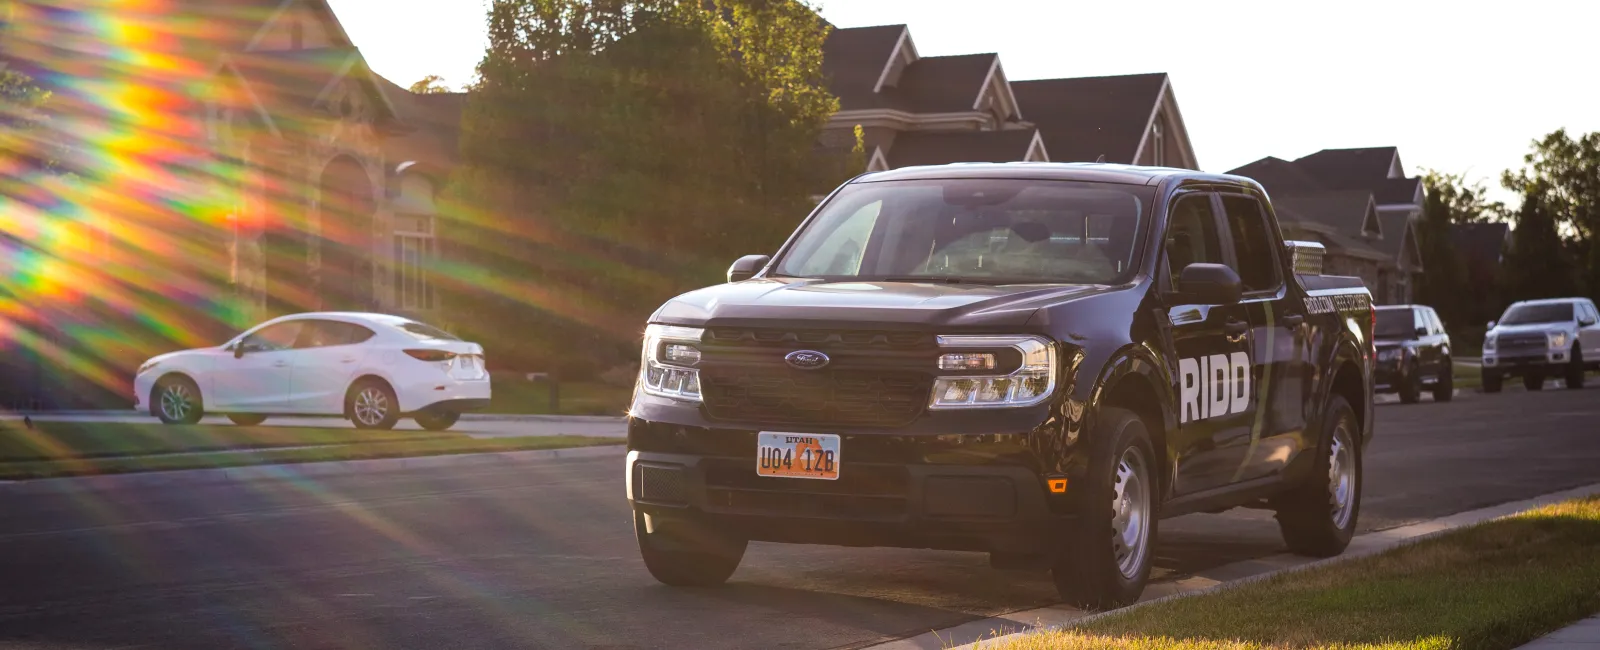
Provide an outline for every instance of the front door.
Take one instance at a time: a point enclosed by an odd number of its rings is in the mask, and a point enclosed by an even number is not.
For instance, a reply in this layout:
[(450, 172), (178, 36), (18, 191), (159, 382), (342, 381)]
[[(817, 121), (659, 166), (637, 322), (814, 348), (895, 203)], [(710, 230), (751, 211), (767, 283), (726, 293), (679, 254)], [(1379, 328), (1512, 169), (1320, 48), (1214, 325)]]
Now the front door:
[[(1168, 444), (1175, 449), (1175, 493), (1191, 494), (1223, 486), (1230, 482), (1247, 454), (1253, 410), (1250, 397), (1252, 374), (1249, 351), (1250, 325), (1243, 306), (1173, 303), (1166, 303), (1176, 367), (1172, 368), (1179, 413), (1177, 434)], [(1226, 264), (1218, 216), (1209, 193), (1191, 193), (1180, 196), (1171, 209), (1166, 246), (1165, 288), (1172, 289), (1183, 268), (1194, 263)]]
[(216, 412), (281, 412), (285, 408), (289, 390), (292, 367), (293, 344), (299, 333), (302, 323), (298, 321), (286, 321), (271, 325), (246, 335), (234, 345), (238, 351), (232, 356), (223, 356), (212, 369), (212, 393), (205, 409)]
[(1250, 347), (1252, 420), (1248, 425), (1247, 450), (1229, 480), (1235, 482), (1265, 477), (1283, 471), (1303, 445), (1305, 424), (1304, 408), (1312, 363), (1308, 352), (1304, 302), (1289, 299), (1285, 279), (1289, 273), (1285, 246), (1275, 236), (1259, 199), (1247, 194), (1221, 194), (1218, 199), (1226, 218), (1230, 263), (1240, 276), (1242, 293), (1240, 305), (1252, 327)]
[(1583, 359), (1586, 364), (1593, 364), (1600, 361), (1600, 312), (1591, 301), (1578, 304), (1579, 328), (1578, 332), (1579, 344)]

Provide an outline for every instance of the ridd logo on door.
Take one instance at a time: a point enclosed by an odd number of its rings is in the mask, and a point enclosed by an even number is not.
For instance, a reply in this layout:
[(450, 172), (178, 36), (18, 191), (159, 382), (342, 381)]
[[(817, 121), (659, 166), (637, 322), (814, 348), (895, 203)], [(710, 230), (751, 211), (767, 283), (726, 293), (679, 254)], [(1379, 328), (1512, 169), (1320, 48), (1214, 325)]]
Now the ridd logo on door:
[(1245, 411), (1249, 407), (1252, 372), (1250, 355), (1245, 352), (1235, 352), (1230, 355), (1221, 354), (1179, 359), (1179, 382), (1181, 422), (1214, 418)]

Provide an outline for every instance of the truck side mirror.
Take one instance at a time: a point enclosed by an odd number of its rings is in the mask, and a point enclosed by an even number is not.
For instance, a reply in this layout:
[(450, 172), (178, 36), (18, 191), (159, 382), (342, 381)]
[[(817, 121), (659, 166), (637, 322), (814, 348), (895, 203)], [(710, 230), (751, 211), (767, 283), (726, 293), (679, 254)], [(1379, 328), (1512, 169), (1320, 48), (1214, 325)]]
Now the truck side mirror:
[(747, 255), (736, 260), (727, 271), (727, 282), (732, 283), (749, 279), (762, 270), (770, 261), (770, 256), (764, 255)]
[(1184, 268), (1180, 273), (1177, 284), (1179, 298), (1185, 303), (1215, 305), (1236, 304), (1242, 295), (1241, 280), (1235, 271), (1226, 265), (1209, 263), (1193, 263)]
[(1415, 330), (1415, 334), (1418, 338), (1425, 337), (1429, 335), (1428, 329), (1425, 327), (1417, 327)]
[(1496, 325), (1497, 321), (1492, 320), (1487, 322), (1487, 329), (1493, 330)]

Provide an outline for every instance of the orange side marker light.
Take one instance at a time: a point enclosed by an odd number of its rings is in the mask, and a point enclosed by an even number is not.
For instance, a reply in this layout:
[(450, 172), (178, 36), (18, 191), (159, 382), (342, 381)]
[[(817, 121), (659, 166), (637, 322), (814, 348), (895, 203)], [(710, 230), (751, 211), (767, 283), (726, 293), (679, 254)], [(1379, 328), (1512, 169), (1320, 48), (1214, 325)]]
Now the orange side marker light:
[(1068, 480), (1065, 478), (1053, 478), (1048, 480), (1049, 489), (1051, 493), (1061, 494), (1067, 491)]

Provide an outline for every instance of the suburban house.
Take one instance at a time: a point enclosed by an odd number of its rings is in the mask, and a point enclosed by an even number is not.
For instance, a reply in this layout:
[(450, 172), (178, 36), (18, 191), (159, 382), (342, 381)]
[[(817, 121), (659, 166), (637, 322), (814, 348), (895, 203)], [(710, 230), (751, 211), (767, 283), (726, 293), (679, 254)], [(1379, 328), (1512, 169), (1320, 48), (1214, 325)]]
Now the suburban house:
[[(102, 263), (79, 274), (96, 276), (65, 317), (40, 318), (38, 336), (85, 364), (114, 368), (137, 363), (145, 352), (123, 342), (138, 339), (131, 331), (90, 343), (67, 334), (74, 329), (132, 328), (137, 320), (175, 328), (170, 335), (212, 344), (243, 325), (289, 311), (354, 309), (425, 315), (438, 306), (427, 270), (439, 236), (434, 196), (455, 159), (463, 94), (415, 95), (373, 73), (325, 0), (187, 0), (119, 6), (118, 18), (151, 30), (135, 41), (104, 30), (100, 4), (82, 7), (24, 1), (12, 3), (13, 19), (28, 30), (10, 30), (0, 48), (0, 64), (27, 73), (52, 94), (52, 128), (68, 140), (67, 166), (99, 170), (99, 177), (81, 184), (87, 201), (124, 198), (110, 209), (140, 216), (126, 223), (87, 219), (99, 232), (89, 237)], [(0, 387), (1, 406), (66, 407)], [(167, 293), (130, 320), (124, 303), (138, 302), (140, 286)], [(5, 364), (38, 374), (40, 350), (5, 355)], [(94, 380), (113, 393), (129, 367)], [(158, 303), (186, 311), (149, 312)], [(60, 389), (55, 394), (81, 396), (89, 391)], [(105, 175), (108, 160), (117, 160), (116, 174)], [(121, 131), (137, 137), (106, 137)]]
[(1166, 74), (1010, 82), (997, 53), (944, 56), (921, 56), (905, 24), (835, 29), (824, 44), (824, 72), (841, 108), (829, 121), (821, 143), (831, 149), (847, 149), (855, 145), (855, 127), (861, 127), (868, 172), (918, 165), (970, 162), (1055, 161), (1130, 163), (1199, 168)]
[(1227, 172), (1252, 178), (1261, 183), (1271, 197), (1286, 237), (1322, 242), (1328, 249), (1325, 265), (1329, 272), (1363, 278), (1379, 304), (1402, 304), (1411, 302), (1415, 276), (1423, 271), (1415, 224), (1422, 214), (1424, 195), (1420, 177), (1406, 177), (1396, 147), (1326, 149), (1292, 161), (1268, 157)]

